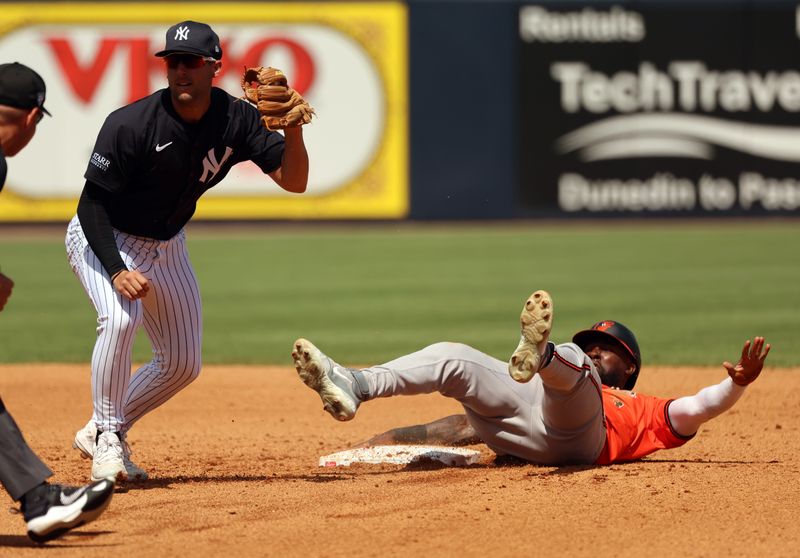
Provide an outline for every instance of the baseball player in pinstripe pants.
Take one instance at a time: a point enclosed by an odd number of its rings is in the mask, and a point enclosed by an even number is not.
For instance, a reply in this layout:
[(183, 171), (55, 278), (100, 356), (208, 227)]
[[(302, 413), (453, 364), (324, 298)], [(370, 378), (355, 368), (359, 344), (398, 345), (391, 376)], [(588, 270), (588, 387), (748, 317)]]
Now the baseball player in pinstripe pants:
[[(222, 180), (234, 164), (251, 159), (282, 188), (295, 194), (305, 191), (308, 174), (308, 159), (300, 127), (285, 130), (285, 135), (264, 129), (256, 108), (211, 85), (221, 66), (222, 51), (217, 34), (206, 24), (186, 20), (167, 29), (165, 49), (155, 54), (165, 60), (169, 87), (111, 113), (99, 133), (85, 176), (86, 182), (76, 213), (67, 230), (66, 245), (70, 264), (98, 314), (97, 338), (92, 357), (92, 387), (94, 411), (91, 421), (75, 435), (74, 445), (86, 457), (92, 456), (92, 478), (116, 477), (121, 480), (145, 480), (148, 473), (131, 461), (127, 433), (133, 424), (191, 383), (200, 373), (202, 320), (199, 287), (188, 255), (183, 227), (189, 220), (201, 195)], [(131, 352), (138, 327), (143, 326), (152, 344), (152, 360), (131, 374)]]

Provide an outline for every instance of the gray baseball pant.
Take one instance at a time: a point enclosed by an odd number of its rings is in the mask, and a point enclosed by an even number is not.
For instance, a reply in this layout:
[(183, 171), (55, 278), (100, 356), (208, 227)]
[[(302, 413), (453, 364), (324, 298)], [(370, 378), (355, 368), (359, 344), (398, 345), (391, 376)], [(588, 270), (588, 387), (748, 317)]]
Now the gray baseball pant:
[(18, 501), (26, 492), (39, 485), (52, 475), (52, 471), (43, 463), (29, 447), (25, 441), (22, 434), (14, 420), (0, 398), (0, 481), (13, 500)]
[(361, 370), (368, 386), (367, 399), (438, 392), (460, 402), (464, 408), (469, 422), (483, 442), (499, 455), (508, 454), (531, 462), (543, 464), (594, 463), (604, 447), (606, 435), (601, 393), (601, 381), (590, 360), (576, 345), (569, 343), (556, 346), (554, 357), (530, 382), (521, 385), (508, 375), (507, 364), (464, 344), (442, 342), (381, 365)]

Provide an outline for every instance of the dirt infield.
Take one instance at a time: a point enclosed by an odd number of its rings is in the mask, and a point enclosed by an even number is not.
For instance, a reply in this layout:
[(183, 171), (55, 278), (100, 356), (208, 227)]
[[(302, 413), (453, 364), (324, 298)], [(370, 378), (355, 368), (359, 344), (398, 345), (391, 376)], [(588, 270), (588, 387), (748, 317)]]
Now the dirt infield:
[[(800, 414), (800, 370), (767, 370), (730, 412), (705, 426), (696, 439), (679, 449), (657, 453), (644, 461), (606, 467), (547, 467), (495, 464), (493, 453), (481, 445), (481, 464), (462, 469), (365, 465), (334, 469), (317, 467), (318, 456), (345, 448), (392, 427), (431, 420), (460, 411), (457, 403), (437, 395), (378, 400), (364, 405), (353, 423), (338, 423), (325, 414), (316, 395), (301, 384), (291, 368), (207, 367), (197, 382), (135, 426), (130, 435), (135, 461), (151, 472), (151, 481), (119, 490), (106, 513), (94, 523), (40, 549), (27, 540), (20, 516), (0, 513), (0, 556), (266, 556), (587, 556), (796, 556), (800, 545)], [(89, 378), (87, 366), (0, 366), (0, 393), (30, 444), (55, 471), (55, 482), (85, 483), (91, 466), (69, 447), (74, 433), (90, 415)], [(667, 396), (685, 395), (723, 378), (723, 369), (645, 369), (637, 387), (643, 392)]]

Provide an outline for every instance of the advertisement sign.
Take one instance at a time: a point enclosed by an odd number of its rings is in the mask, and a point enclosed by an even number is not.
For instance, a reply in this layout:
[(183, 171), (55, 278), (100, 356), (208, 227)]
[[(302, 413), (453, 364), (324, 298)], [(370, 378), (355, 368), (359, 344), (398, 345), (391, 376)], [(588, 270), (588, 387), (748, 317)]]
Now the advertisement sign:
[(166, 71), (162, 60), (152, 55), (163, 47), (168, 26), (188, 18), (209, 23), (220, 37), (223, 51), (222, 71), (214, 83), (232, 95), (241, 96), (240, 80), (244, 66), (272, 66), (282, 69), (293, 87), (316, 109), (317, 117), (303, 130), (311, 164), (308, 191), (301, 196), (284, 192), (250, 162), (237, 165), (221, 184), (209, 191), (199, 202), (196, 217), (208, 219), (272, 219), (403, 218), (408, 212), (407, 84), (406, 7), (399, 2), (368, 3), (132, 4), (4, 4), (0, 16), (0, 62), (18, 61), (35, 69), (46, 80), (48, 92), (46, 106), (54, 116), (43, 120), (32, 143), (9, 162), (9, 173), (0, 208), (0, 221), (66, 220), (74, 213), (95, 139), (106, 116), (114, 110), (166, 86)]
[(674, 3), (551, 3), (524, 4), (519, 11), (520, 86), (521, 120), (519, 134), (520, 183), (519, 202), (525, 211), (575, 215), (797, 214), (800, 204), (800, 9), (796, 5), (754, 2)]

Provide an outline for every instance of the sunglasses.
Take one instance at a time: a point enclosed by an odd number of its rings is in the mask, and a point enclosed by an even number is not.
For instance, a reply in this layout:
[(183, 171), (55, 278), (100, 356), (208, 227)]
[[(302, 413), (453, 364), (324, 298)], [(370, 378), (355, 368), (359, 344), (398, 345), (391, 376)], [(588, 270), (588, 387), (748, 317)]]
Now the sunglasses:
[(175, 69), (182, 63), (187, 69), (197, 69), (208, 63), (217, 61), (213, 58), (190, 54), (171, 54), (163, 58), (168, 68)]
[(38, 124), (43, 119), (44, 115), (44, 113), (40, 110), (36, 117), (36, 124)]

